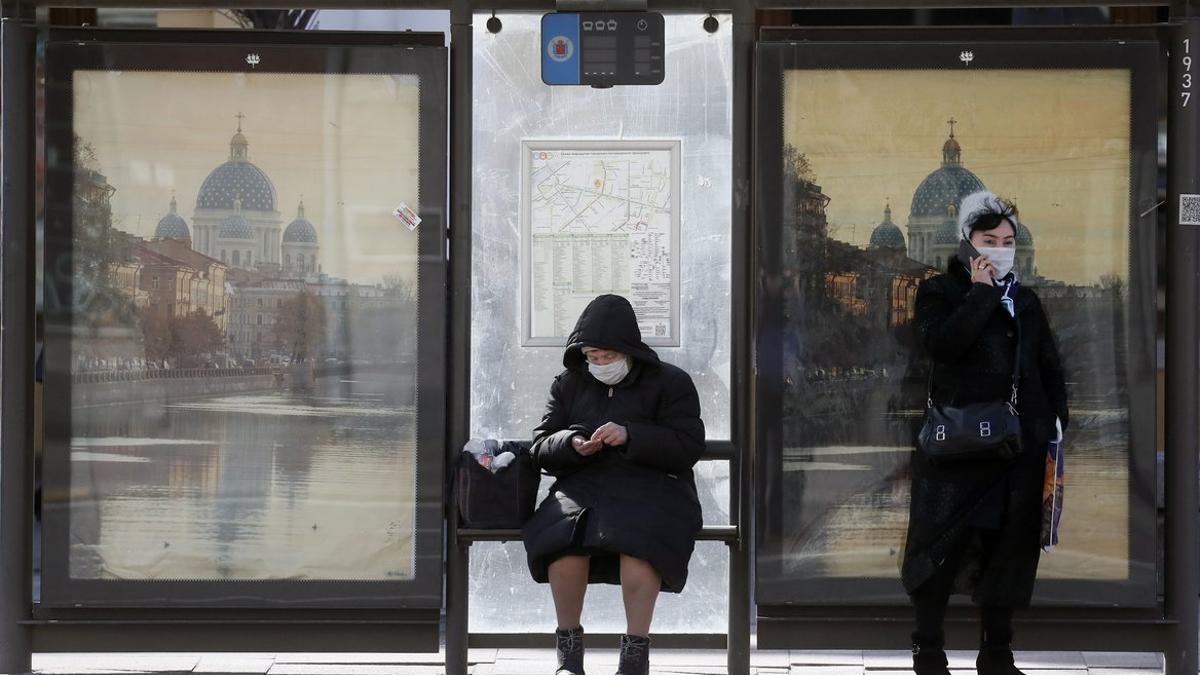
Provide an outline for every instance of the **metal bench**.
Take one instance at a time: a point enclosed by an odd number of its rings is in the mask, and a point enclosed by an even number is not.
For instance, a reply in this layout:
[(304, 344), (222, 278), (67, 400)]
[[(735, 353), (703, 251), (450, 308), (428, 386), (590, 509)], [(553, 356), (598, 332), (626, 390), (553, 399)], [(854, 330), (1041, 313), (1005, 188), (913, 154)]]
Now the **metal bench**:
[[(726, 461), (730, 463), (730, 524), (704, 526), (695, 541), (720, 541), (730, 547), (729, 570), (729, 603), (728, 634), (654, 634), (655, 644), (662, 647), (723, 648), (728, 650), (728, 672), (732, 675), (748, 675), (750, 630), (749, 601), (749, 566), (745, 548), (749, 545), (739, 525), (742, 507), (738, 455), (735, 445), (728, 441), (709, 441), (701, 461)], [(497, 542), (518, 541), (522, 538), (520, 529), (479, 529), (459, 527), (457, 508), (451, 498), (447, 515), (448, 529), (446, 639), (446, 675), (468, 675), (468, 647), (547, 647), (553, 643), (552, 633), (470, 635), (469, 628), (468, 581), (471, 545), (477, 542)], [(595, 635), (597, 644), (616, 644), (616, 636)]]

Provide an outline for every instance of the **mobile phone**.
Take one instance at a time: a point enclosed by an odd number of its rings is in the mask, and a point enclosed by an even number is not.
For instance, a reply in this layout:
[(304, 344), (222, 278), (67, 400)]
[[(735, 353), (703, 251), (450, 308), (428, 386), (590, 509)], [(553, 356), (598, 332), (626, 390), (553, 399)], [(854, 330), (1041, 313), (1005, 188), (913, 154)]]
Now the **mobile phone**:
[(969, 240), (964, 238), (960, 240), (957, 256), (960, 261), (966, 266), (971, 271), (972, 259), (981, 257), (983, 255), (973, 245)]

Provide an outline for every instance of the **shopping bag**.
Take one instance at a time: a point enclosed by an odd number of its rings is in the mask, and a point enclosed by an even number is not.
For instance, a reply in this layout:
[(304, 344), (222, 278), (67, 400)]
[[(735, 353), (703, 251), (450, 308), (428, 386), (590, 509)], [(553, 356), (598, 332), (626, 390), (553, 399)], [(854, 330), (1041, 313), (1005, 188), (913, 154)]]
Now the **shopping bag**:
[(1061, 439), (1050, 441), (1047, 447), (1043, 491), (1043, 509), (1041, 543), (1044, 551), (1050, 551), (1059, 543), (1059, 530), (1063, 507), (1064, 485), (1064, 462), (1063, 443)]

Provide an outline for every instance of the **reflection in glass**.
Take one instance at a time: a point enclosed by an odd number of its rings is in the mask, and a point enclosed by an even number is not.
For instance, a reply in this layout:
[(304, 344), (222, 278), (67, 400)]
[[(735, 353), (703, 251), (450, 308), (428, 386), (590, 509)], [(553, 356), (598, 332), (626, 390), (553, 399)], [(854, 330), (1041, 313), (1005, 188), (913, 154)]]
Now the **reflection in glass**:
[(73, 266), (59, 259), (47, 274), (71, 274), (75, 298), (47, 297), (48, 312), (70, 305), (70, 578), (76, 579), (164, 580), (409, 580), (416, 572), (417, 233), (395, 221), (392, 210), (418, 199), (418, 80), (416, 76), (78, 71), (74, 77)]
[[(788, 71), (784, 77), (783, 390), (782, 574), (791, 580), (831, 577), (895, 579), (908, 515), (908, 462), (924, 406), (928, 362), (913, 339), (913, 306), (918, 283), (944, 270), (957, 248), (956, 208), (964, 195), (987, 188), (1016, 201), (1025, 227), (1018, 234), (1017, 276), (1040, 295), (1066, 361), (1073, 418), (1067, 441), (1067, 494), (1061, 546), (1041, 561), (1040, 577), (1122, 581), (1129, 577), (1129, 398), (1124, 377), (1128, 347), (1125, 332), (1129, 277), (1130, 79), (1128, 71), (989, 71), (987, 76), (951, 71), (803, 71)], [(1041, 103), (1033, 107), (995, 105), (995, 91)]]

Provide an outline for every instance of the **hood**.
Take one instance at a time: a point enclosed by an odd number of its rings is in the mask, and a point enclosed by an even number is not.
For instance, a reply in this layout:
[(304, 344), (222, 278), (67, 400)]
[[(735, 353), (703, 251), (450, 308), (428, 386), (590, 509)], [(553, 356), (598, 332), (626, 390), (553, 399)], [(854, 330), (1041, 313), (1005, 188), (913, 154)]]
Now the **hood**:
[(602, 295), (591, 301), (581, 314), (569, 338), (563, 360), (564, 366), (569, 369), (580, 369), (586, 360), (582, 352), (584, 345), (622, 352), (643, 363), (660, 364), (659, 356), (643, 342), (633, 307), (626, 298), (616, 295)]

